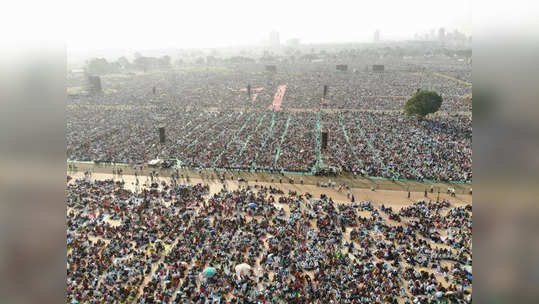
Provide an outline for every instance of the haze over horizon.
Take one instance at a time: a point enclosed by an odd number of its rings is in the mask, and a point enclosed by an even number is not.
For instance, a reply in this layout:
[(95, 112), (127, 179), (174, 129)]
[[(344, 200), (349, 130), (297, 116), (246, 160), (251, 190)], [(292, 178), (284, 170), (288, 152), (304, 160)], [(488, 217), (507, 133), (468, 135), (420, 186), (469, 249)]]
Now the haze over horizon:
[(375, 29), (380, 29), (382, 39), (411, 39), (415, 33), (423, 33), (442, 27), (450, 30), (457, 29), (467, 34), (471, 34), (471, 0), (457, 0), (443, 4), (435, 1), (423, 0), (415, 0), (406, 2), (383, 0), (371, 3), (353, 3), (341, 0), (332, 1), (331, 4), (317, 4), (310, 1), (294, 1), (276, 0), (265, 6), (253, 5), (251, 1), (243, 0), (220, 2), (201, 0), (196, 2), (178, 3), (171, 1), (162, 1), (151, 4), (127, 1), (110, 2), (99, 0), (91, 2), (75, 3), (67, 16), (66, 43), (68, 54), (110, 50), (195, 48), (216, 48), (238, 46), (253, 46), (260, 45), (265, 41), (272, 30), (279, 31), (281, 43), (292, 38), (298, 38), (304, 43), (371, 42)]

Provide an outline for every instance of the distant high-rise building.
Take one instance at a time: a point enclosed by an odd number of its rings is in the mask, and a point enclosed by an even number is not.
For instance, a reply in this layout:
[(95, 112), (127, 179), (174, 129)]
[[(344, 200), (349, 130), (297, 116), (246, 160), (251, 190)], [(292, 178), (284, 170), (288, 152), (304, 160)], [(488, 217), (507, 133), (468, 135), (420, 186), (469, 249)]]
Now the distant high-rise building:
[(444, 28), (440, 28), (438, 32), (438, 40), (440, 41), (444, 41), (446, 37), (445, 30)]
[(453, 33), (454, 39), (457, 41), (461, 42), (465, 42), (466, 40), (467, 39), (465, 34), (461, 32), (456, 29), (455, 29)]
[(280, 45), (280, 40), (279, 33), (276, 31), (271, 31), (269, 37), (269, 42), (270, 46), (276, 47)]
[(374, 42), (377, 43), (380, 41), (380, 30), (377, 29), (374, 33)]
[(287, 40), (286, 44), (292, 47), (296, 47), (300, 45), (300, 39), (298, 38), (294, 38)]

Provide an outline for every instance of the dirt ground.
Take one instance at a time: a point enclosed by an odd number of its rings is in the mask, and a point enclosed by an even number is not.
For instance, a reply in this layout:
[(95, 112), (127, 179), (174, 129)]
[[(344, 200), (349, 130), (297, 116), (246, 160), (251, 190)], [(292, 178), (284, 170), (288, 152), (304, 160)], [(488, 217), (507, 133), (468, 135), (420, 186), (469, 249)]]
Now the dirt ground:
[[(383, 204), (387, 206), (394, 206), (398, 208), (402, 206), (409, 205), (418, 200), (422, 199), (435, 201), (438, 197), (436, 190), (432, 193), (428, 192), (426, 199), (423, 191), (411, 191), (408, 199), (408, 191), (380, 189), (373, 191), (369, 188), (351, 187), (351, 194), (354, 195), (356, 201), (370, 201), (377, 204)], [(235, 179), (226, 181), (228, 189), (235, 190), (241, 185), (255, 185), (270, 186), (278, 188), (285, 192), (291, 191), (295, 191), (302, 194), (309, 193), (315, 197), (320, 197), (321, 194), (325, 194), (332, 198), (335, 202), (350, 202), (345, 189), (339, 191), (338, 186), (325, 188), (317, 186), (316, 184), (291, 184), (287, 182), (280, 183), (276, 182), (273, 183), (259, 180), (258, 181), (250, 180), (246, 183), (240, 182)], [(472, 204), (472, 196), (468, 194), (459, 194), (453, 197), (442, 191), (439, 195), (440, 199), (448, 199), (457, 206)], [(203, 183), (210, 185), (210, 194), (216, 193), (221, 190), (223, 184), (218, 180), (214, 179), (190, 178), (188, 183), (192, 184)], [(125, 187), (134, 190), (136, 177), (133, 175), (123, 175), (122, 178), (126, 183)], [(110, 179), (114, 175), (107, 173), (94, 173), (92, 178), (97, 179)], [(139, 175), (140, 184), (147, 182), (148, 177), (143, 175)], [(73, 177), (83, 177), (83, 172), (79, 172), (72, 174), (68, 172)], [(168, 177), (162, 177), (162, 174), (160, 178), (168, 181)], [(185, 179), (180, 179), (181, 182), (187, 182)]]
[[(240, 178), (248, 180), (250, 184), (271, 184), (272, 177), (275, 184), (281, 184), (278, 179), (282, 179), (282, 185), (288, 184), (294, 190), (299, 191), (300, 182), (303, 177), (303, 186), (314, 186), (314, 188), (310, 187), (305, 187), (306, 191), (313, 191), (318, 183), (326, 183), (329, 181), (335, 182), (337, 185), (344, 184), (363, 194), (368, 196), (368, 192), (375, 200), (379, 193), (385, 193), (391, 197), (391, 192), (384, 192), (381, 190), (391, 190), (394, 192), (405, 192), (404, 197), (401, 193), (394, 197), (400, 197), (407, 198), (407, 192), (410, 191), (412, 200), (417, 200), (418, 196), (424, 197), (424, 191), (427, 190), (429, 198), (435, 199), (439, 190), (441, 199), (447, 191), (448, 187), (454, 188), (457, 195), (454, 199), (459, 200), (463, 200), (471, 203), (471, 196), (468, 191), (472, 188), (472, 184), (456, 184), (445, 182), (435, 182), (437, 183), (414, 181), (397, 181), (377, 179), (366, 177), (357, 176), (347, 173), (334, 177), (323, 177), (310, 175), (294, 174), (279, 174), (231, 171), (226, 171), (227, 181), (232, 179), (236, 181)], [(160, 176), (165, 177), (170, 177), (174, 170), (170, 169), (158, 169), (145, 166), (141, 169), (135, 170), (129, 166), (121, 165), (117, 166), (105, 165), (99, 165), (83, 163), (69, 163), (76, 166), (78, 171), (85, 171), (90, 169), (94, 173), (105, 173), (112, 174), (113, 168), (121, 168), (123, 171), (123, 175), (134, 175), (135, 171), (139, 176), (147, 176), (153, 171), (158, 171)], [(180, 175), (188, 176), (192, 179), (202, 179), (210, 181), (213, 179), (218, 182), (216, 173), (224, 171), (203, 170), (187, 169), (183, 168), (178, 170)], [(289, 178), (294, 178), (294, 184), (289, 184)], [(433, 188), (433, 194), (429, 193), (432, 186)], [(360, 191), (363, 189), (368, 189), (368, 191)], [(373, 186), (375, 191), (370, 190)], [(329, 195), (331, 193), (323, 192)]]

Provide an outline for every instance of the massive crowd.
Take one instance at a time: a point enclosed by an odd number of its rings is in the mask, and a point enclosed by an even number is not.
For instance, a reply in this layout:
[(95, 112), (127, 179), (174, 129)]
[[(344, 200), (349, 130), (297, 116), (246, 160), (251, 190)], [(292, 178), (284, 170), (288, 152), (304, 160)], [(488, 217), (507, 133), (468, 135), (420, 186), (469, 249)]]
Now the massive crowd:
[[(156, 124), (141, 110), (101, 111), (88, 107), (69, 111), (67, 141), (69, 159), (85, 161), (99, 161), (141, 164), (156, 158), (171, 158), (180, 160), (184, 166), (199, 168), (216, 168), (266, 170), (308, 171), (321, 162), (355, 174), (392, 178), (468, 181), (472, 180), (471, 145), (472, 132), (471, 119), (466, 115), (440, 116), (427, 120), (418, 120), (393, 112), (383, 113), (366, 111), (360, 112), (345, 111), (336, 113), (252, 111), (222, 111), (216, 112), (192, 110), (176, 111), (166, 117), (166, 143), (160, 145)], [(321, 151), (320, 131), (327, 131), (329, 135), (328, 149)], [(112, 117), (110, 121), (98, 117)]]
[[(154, 72), (146, 74), (106, 75), (102, 77), (102, 85), (107, 94), (97, 97), (82, 97), (70, 102), (80, 104), (126, 104), (144, 106), (150, 103), (170, 103), (178, 107), (211, 108), (225, 109), (240, 108), (267, 108), (271, 103), (278, 86), (285, 84), (289, 85), (283, 105), (284, 109), (312, 109), (319, 108), (361, 110), (400, 110), (407, 99), (419, 89), (436, 91), (440, 93), (444, 100), (441, 110), (447, 112), (471, 112), (471, 103), (469, 99), (473, 89), (464, 83), (437, 75), (445, 75), (458, 79), (463, 79), (471, 83), (471, 66), (451, 60), (431, 63), (424, 62), (427, 70), (416, 71), (410, 68), (416, 64), (397, 62), (389, 62), (385, 72), (373, 72), (366, 63), (349, 64), (348, 73), (337, 72), (333, 63), (289, 63), (280, 65), (276, 73), (264, 71), (264, 64), (246, 64), (238, 66), (202, 66), (188, 67), (178, 70)], [(69, 84), (80, 86), (82, 80), (68, 79)], [(328, 86), (326, 100), (322, 101), (324, 84)], [(253, 90), (251, 98), (248, 98), (246, 89), (249, 84)], [(254, 98), (255, 88), (259, 90)], [(155, 86), (156, 93), (152, 94)]]
[[(234, 66), (193, 66), (175, 70), (138, 74), (107, 75), (102, 78), (105, 94), (92, 96), (71, 96), (67, 108), (66, 142), (68, 159), (82, 161), (97, 161), (139, 164), (158, 158), (179, 159), (183, 166), (202, 168), (221, 168), (251, 170), (280, 170), (310, 172), (323, 165), (332, 165), (343, 171), (378, 177), (456, 181), (468, 181), (472, 180), (471, 159), (471, 87), (449, 77), (466, 78), (470, 67), (453, 60), (425, 61), (426, 69), (415, 69), (416, 63), (389, 62), (385, 72), (379, 73), (364, 69), (363, 63), (350, 65), (348, 72), (336, 72), (334, 63), (290, 63), (279, 67), (276, 73), (262, 71), (263, 65), (249, 64)], [(443, 95), (442, 114), (426, 120), (417, 120), (406, 117), (400, 112), (407, 98), (420, 88), (435, 90)], [(278, 86), (287, 84), (281, 111), (269, 111)], [(326, 151), (320, 147), (320, 131), (329, 131), (330, 144)], [(159, 143), (157, 125), (165, 125), (167, 143)], [(328, 85), (328, 95), (322, 99), (324, 85)], [(436, 76), (436, 72), (448, 74), (449, 78)], [(247, 92), (248, 85), (252, 88), (250, 98)], [(73, 84), (81, 84), (73, 79)]]
[[(403, 71), (389, 71), (380, 73), (363, 71), (359, 72), (340, 73), (322, 72), (313, 74), (309, 73), (304, 73), (299, 76), (294, 76), (285, 80), (289, 85), (286, 102), (282, 106), (292, 108), (318, 108), (337, 109), (390, 110), (401, 110), (407, 99), (419, 89), (424, 90), (432, 90), (440, 93), (444, 100), (441, 111), (452, 112), (462, 112), (471, 111), (471, 103), (468, 97), (471, 93), (471, 87), (464, 84), (449, 80), (431, 73), (421, 72), (414, 73)], [(324, 84), (328, 86), (328, 93), (322, 101)]]
[(472, 227), (470, 206), (454, 206), (448, 201), (420, 201), (397, 210), (370, 202), (338, 203), (325, 195), (314, 197), (308, 193), (283, 192), (276, 188), (257, 186), (241, 186), (236, 190), (228, 190), (225, 184), (220, 192), (210, 192), (209, 186), (183, 184), (179, 177), (164, 178), (152, 177), (137, 182), (132, 192), (120, 179), (95, 181), (87, 174), (85, 178), (67, 179), (67, 303), (439, 303), (444, 300), (453, 303), (471, 303)]
[(471, 146), (472, 131), (471, 118), (464, 116), (442, 117), (432, 120), (423, 120), (411, 119), (396, 113), (343, 112), (338, 114), (338, 119), (331, 117), (327, 119), (329, 129), (335, 142), (329, 142), (330, 149), (328, 157), (330, 163), (343, 167), (346, 171), (359, 172), (371, 176), (380, 176), (388, 178), (399, 177), (409, 179), (422, 179), (456, 181), (468, 181), (472, 179)]
[[(72, 303), (407, 303), (471, 303), (472, 263), (472, 207), (457, 205), (450, 201), (425, 199), (399, 208), (358, 200), (348, 191), (349, 202), (337, 202), (323, 194), (316, 197), (308, 193), (286, 192), (274, 187), (244, 184), (230, 190), (226, 173), (219, 176), (222, 184), (217, 190), (205, 184), (190, 184), (189, 178), (174, 173), (166, 177), (153, 173), (148, 177), (136, 176), (132, 184), (125, 184), (121, 171), (114, 170), (114, 179), (94, 180), (90, 173), (68, 178), (66, 193), (67, 217), (67, 260), (66, 303)], [(335, 71), (336, 60), (311, 62), (290, 60), (285, 64), (277, 64), (277, 72), (265, 72), (262, 64), (187, 65), (174, 69), (144, 73), (134, 72), (102, 76), (103, 95), (76, 95), (71, 89), (66, 110), (66, 139), (68, 160), (143, 164), (155, 159), (177, 159), (182, 167), (314, 172), (316, 168), (330, 166), (346, 172), (375, 177), (423, 180), (472, 181), (471, 65), (453, 58), (418, 57), (404, 60), (385, 59), (380, 57), (376, 63), (386, 64), (386, 72), (374, 72), (369, 68), (373, 61), (350, 61), (347, 73)], [(444, 99), (440, 112), (425, 119), (410, 118), (401, 113), (404, 103), (418, 88), (438, 91)], [(270, 107), (278, 87), (284, 84), (286, 88), (281, 111), (272, 111)], [(85, 81), (70, 75), (67, 86), (82, 87)], [(160, 144), (158, 128), (165, 125), (166, 141)], [(329, 133), (327, 149), (322, 146), (321, 132)], [(323, 96), (323, 85), (328, 85), (328, 95)]]

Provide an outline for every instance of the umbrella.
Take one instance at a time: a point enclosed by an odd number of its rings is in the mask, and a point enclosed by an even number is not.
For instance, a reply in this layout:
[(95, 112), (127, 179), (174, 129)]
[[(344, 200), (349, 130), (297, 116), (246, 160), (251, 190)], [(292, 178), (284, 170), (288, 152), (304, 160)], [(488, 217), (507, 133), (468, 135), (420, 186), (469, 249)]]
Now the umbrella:
[(244, 263), (237, 265), (235, 268), (236, 274), (239, 276), (243, 274), (244, 275), (248, 274), (249, 270), (251, 270), (251, 266), (245, 263)]
[(206, 275), (209, 276), (213, 276), (215, 274), (216, 270), (214, 267), (208, 267), (202, 272)]
[(252, 202), (253, 203), (249, 203), (248, 206), (251, 207), (255, 207), (258, 205), (256, 203)]

